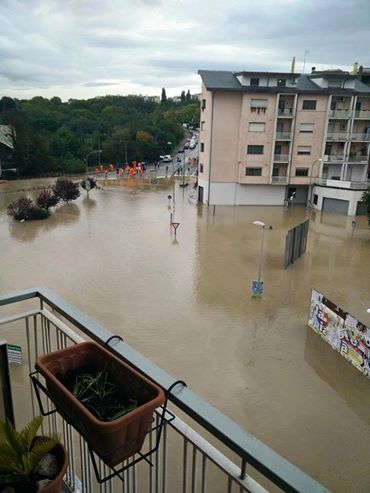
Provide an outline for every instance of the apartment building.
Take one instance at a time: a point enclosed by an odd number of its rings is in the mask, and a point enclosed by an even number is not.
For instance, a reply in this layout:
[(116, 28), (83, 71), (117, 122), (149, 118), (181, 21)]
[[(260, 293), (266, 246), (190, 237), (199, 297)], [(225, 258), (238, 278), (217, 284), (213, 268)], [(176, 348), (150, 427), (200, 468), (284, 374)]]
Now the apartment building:
[(369, 178), (370, 110), (370, 89), (359, 77), (340, 70), (320, 72), (313, 70), (311, 74), (260, 72), (235, 72), (199, 70), (202, 81), (199, 166), (198, 175), (198, 200), (207, 204), (252, 205), (282, 205), (290, 200), (296, 203), (312, 202), (314, 208), (353, 215), (361, 211), (361, 197)]

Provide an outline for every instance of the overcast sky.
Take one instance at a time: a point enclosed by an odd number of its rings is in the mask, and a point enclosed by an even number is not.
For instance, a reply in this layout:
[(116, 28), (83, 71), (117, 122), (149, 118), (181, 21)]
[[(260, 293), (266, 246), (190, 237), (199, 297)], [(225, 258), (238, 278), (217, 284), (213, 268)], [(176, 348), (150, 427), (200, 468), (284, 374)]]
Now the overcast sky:
[(370, 0), (0, 0), (0, 96), (6, 95), (21, 98), (29, 98), (39, 94), (46, 97), (60, 96), (63, 100), (109, 94), (160, 94), (161, 88), (165, 87), (168, 95), (175, 95), (189, 88), (193, 94), (200, 91), (200, 80), (197, 69), (242, 70), (289, 70), (292, 57), (297, 57), (296, 71), (302, 71), (304, 51), (308, 49), (306, 71), (312, 67), (350, 69), (355, 61), (370, 67)]

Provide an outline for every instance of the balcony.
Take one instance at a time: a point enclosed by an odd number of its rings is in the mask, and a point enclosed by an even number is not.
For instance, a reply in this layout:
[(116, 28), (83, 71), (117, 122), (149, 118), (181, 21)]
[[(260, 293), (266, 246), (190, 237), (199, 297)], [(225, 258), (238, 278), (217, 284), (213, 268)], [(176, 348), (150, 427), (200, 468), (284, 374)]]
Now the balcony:
[(314, 184), (329, 187), (348, 189), (357, 190), (367, 190), (370, 186), (370, 181), (350, 181), (340, 180), (328, 179), (314, 178)]
[(348, 109), (342, 109), (344, 110), (339, 109), (337, 110), (330, 110), (329, 113), (329, 118), (344, 119), (348, 119), (351, 115), (351, 111)]
[(289, 162), (289, 155), (287, 154), (275, 154), (274, 157), (274, 161), (281, 162)]
[[(119, 476), (96, 455), (74, 426), (53, 410), (53, 404), (46, 395), (41, 398), (46, 409), (52, 412), (44, 421), (45, 433), (58, 433), (69, 453), (69, 465), (64, 481), (68, 491), (79, 493), (117, 492), (134, 493), (185, 492), (192, 491), (220, 493), (237, 491), (241, 493), (268, 493), (250, 474), (255, 470), (283, 491), (319, 493), (330, 493), (326, 489), (210, 405), (184, 385), (178, 385), (168, 396), (169, 401), (166, 412), (161, 408), (157, 409), (153, 425), (158, 424), (164, 414), (163, 427), (158, 449), (152, 452), (152, 445), (157, 439), (157, 431), (150, 430), (145, 439), (144, 447), (149, 447), (150, 454), (143, 461), (140, 453), (124, 461), (123, 470)], [(116, 356), (137, 369), (166, 391), (176, 380), (163, 370), (122, 341), (116, 339), (109, 342), (112, 334), (47, 288), (36, 288), (0, 296), (0, 307), (7, 307), (6, 317), (0, 320), (0, 327), (4, 328), (2, 337), (11, 334), (12, 339), (22, 346), (24, 363), (10, 372), (10, 377), (15, 376), (15, 384), (12, 389), (13, 401), (18, 404), (15, 415), (25, 420), (39, 414), (39, 403), (33, 386), (29, 384), (28, 374), (33, 372), (35, 360), (38, 356), (90, 339), (111, 350)], [(3, 398), (12, 404), (11, 394), (3, 388)], [(197, 432), (186, 422), (191, 420), (196, 422)], [(228, 454), (238, 458), (239, 466), (229, 459)], [(246, 473), (247, 461), (254, 468)], [(2, 378), (7, 379), (9, 374), (3, 371)], [(202, 435), (211, 436), (212, 444)], [(27, 312), (23, 307), (22, 303), (27, 303)], [(220, 444), (222, 451), (213, 444)], [(183, 418), (177, 416), (180, 411)]]
[(276, 132), (276, 140), (291, 140), (292, 138), (292, 132)]
[(288, 117), (292, 118), (294, 115), (294, 109), (292, 108), (278, 108), (278, 117)]
[(342, 154), (335, 154), (333, 155), (325, 155), (324, 160), (325, 162), (338, 163), (342, 163), (344, 159), (344, 155)]
[(350, 135), (350, 140), (356, 141), (360, 141), (369, 142), (370, 140), (370, 133), (352, 133), (351, 137)]
[(347, 132), (330, 132), (329, 134), (328, 132), (326, 139), (332, 141), (346, 141), (348, 137), (348, 136)]
[(350, 155), (348, 158), (348, 162), (353, 163), (358, 163), (367, 164), (369, 160), (369, 156), (367, 155)]
[(368, 110), (358, 110), (353, 111), (353, 117), (356, 119), (366, 119), (370, 120), (370, 109), (366, 109)]
[(288, 177), (286, 176), (272, 176), (271, 179), (271, 184), (286, 185), (288, 182)]

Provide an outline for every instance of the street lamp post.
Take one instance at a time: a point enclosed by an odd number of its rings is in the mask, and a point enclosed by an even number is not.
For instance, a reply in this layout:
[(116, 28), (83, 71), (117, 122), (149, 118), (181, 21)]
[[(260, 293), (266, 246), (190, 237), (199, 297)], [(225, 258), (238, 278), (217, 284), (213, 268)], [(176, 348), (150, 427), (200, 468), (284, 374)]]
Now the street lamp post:
[(310, 171), (309, 182), (309, 186), (306, 205), (308, 207), (309, 202), (311, 205), (312, 203), (312, 179), (313, 171), (315, 164), (320, 163), (320, 165), (322, 164), (323, 160), (322, 158), (318, 158), (320, 159), (316, 159), (313, 163)]
[(85, 163), (85, 173), (87, 176), (88, 172), (88, 157), (93, 154), (96, 153), (98, 153), (100, 156), (100, 153), (103, 151), (99, 149), (100, 150), (94, 150), (89, 152), (84, 159)]
[(252, 281), (251, 289), (252, 293), (252, 297), (261, 297), (263, 293), (263, 281), (261, 281), (262, 273), (263, 257), (264, 237), (265, 225), (266, 224), (261, 221), (256, 220), (252, 223), (262, 229), (261, 234), (260, 252), (259, 259), (258, 273), (258, 277), (257, 281)]

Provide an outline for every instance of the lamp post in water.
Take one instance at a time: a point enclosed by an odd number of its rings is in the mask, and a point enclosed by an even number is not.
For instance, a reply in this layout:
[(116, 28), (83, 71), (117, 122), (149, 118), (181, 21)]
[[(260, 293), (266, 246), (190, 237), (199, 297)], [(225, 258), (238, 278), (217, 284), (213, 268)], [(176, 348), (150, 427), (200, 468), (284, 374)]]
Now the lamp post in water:
[(263, 261), (263, 257), (264, 237), (265, 225), (262, 221), (256, 220), (252, 223), (262, 229), (261, 235), (260, 252), (259, 258), (258, 277), (257, 281), (252, 281), (252, 295), (258, 297), (258, 296), (262, 296), (263, 292), (263, 283), (261, 280), (262, 269)]

